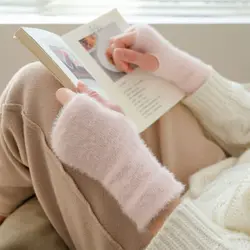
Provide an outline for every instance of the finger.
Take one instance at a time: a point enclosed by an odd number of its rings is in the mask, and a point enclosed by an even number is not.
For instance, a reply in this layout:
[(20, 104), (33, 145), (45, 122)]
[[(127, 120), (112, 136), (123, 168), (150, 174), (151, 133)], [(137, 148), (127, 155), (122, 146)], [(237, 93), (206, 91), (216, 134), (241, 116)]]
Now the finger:
[(124, 113), (120, 106), (110, 103), (108, 105), (109, 108), (117, 112), (124, 114)]
[(88, 90), (87, 95), (96, 100), (100, 103), (104, 105), (105, 105), (106, 101), (106, 99), (99, 95), (96, 91), (90, 90)]
[(109, 45), (109, 46), (106, 51), (106, 53), (112, 56), (113, 50), (114, 52), (115, 46), (113, 42)]
[(113, 55), (113, 60), (115, 65), (117, 69), (123, 72), (124, 72), (128, 73), (129, 71), (129, 65), (128, 63), (123, 61), (119, 55), (119, 54), (116, 53), (117, 50), (119, 50), (119, 49), (115, 49)]
[[(118, 59), (116, 60), (114, 60), (113, 54), (115, 49), (118, 48), (125, 48), (129, 45), (126, 45), (126, 40), (120, 39), (117, 35), (116, 37), (113, 38), (113, 40), (110, 40), (110, 44), (107, 50), (106, 51), (106, 55), (110, 63), (116, 66), (118, 70), (122, 71), (123, 72), (127, 72), (127, 73), (131, 71), (129, 65), (129, 64), (124, 63)], [(122, 34), (118, 36), (125, 37), (125, 39), (126, 39), (126, 35)]]
[(106, 104), (108, 101), (97, 93), (96, 91), (90, 89), (80, 81), (79, 81), (77, 85), (77, 89), (79, 93), (84, 93), (101, 103), (101, 104), (106, 105)]
[(90, 89), (85, 85), (83, 84), (85, 83), (79, 82), (78, 81), (77, 87), (78, 93), (84, 93), (88, 95), (93, 98), (102, 103), (104, 100), (98, 93)]
[(79, 81), (77, 85), (77, 92), (80, 93), (87, 93), (88, 92), (88, 88), (83, 82)]
[(113, 50), (112, 47), (108, 47), (106, 51), (106, 55), (110, 57), (112, 57)]
[(124, 114), (122, 110), (118, 105), (114, 104), (109, 101), (105, 99), (97, 93), (98, 92), (92, 91), (90, 90), (88, 93), (89, 96), (96, 100), (103, 105), (103, 106), (120, 113)]
[(102, 103), (102, 101), (103, 103), (105, 99), (100, 96), (97, 92), (90, 89), (83, 83), (82, 82), (78, 82), (77, 87), (78, 93), (84, 93), (88, 95), (93, 98)]
[(130, 63), (136, 65), (143, 70), (153, 72), (158, 69), (159, 65), (158, 59), (154, 56), (149, 54), (142, 53), (132, 50), (119, 48), (114, 50), (113, 57), (114, 61), (118, 63), (120, 67), (120, 65), (129, 65)]
[(97, 101), (106, 107), (113, 110), (117, 112), (123, 113), (122, 109), (117, 105), (116, 105), (105, 99), (96, 92), (89, 89), (88, 88), (84, 83), (80, 82), (78, 82), (77, 87), (78, 92), (81, 93), (85, 93), (89, 96)]
[(110, 45), (113, 44), (114, 44), (115, 48), (127, 48), (133, 46), (135, 42), (136, 38), (136, 32), (135, 30), (131, 30), (130, 32), (123, 33), (113, 37), (110, 40)]
[(77, 93), (75, 93), (69, 89), (65, 88), (61, 88), (57, 90), (56, 95), (57, 100), (63, 105), (67, 104), (76, 94)]
[(114, 65), (113, 54), (113, 50), (110, 46), (106, 51), (106, 56), (109, 62)]

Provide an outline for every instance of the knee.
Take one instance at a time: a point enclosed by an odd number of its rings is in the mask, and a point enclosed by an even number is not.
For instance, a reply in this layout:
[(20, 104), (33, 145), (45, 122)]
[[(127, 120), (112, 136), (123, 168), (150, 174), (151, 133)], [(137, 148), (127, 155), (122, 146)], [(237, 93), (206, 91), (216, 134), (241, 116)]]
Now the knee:
[(7, 105), (18, 105), (22, 107), (22, 112), (33, 122), (37, 124), (44, 129), (48, 130), (61, 107), (55, 98), (55, 94), (56, 90), (62, 86), (48, 70), (39, 62), (35, 62), (27, 65), (22, 68), (14, 75), (4, 91), (1, 97), (0, 103)]
[(12, 78), (7, 87), (7, 92), (12, 96), (10, 97), (24, 96), (32, 92), (34, 95), (37, 91), (41, 94), (44, 92), (50, 92), (57, 89), (61, 86), (60, 84), (48, 70), (39, 62), (35, 62), (27, 65), (21, 68)]
[(38, 102), (53, 102), (55, 99), (55, 94), (56, 90), (62, 86), (48, 70), (39, 62), (35, 62), (27, 65), (21, 68), (12, 78), (6, 87), (2, 94), (1, 99), (1, 103), (8, 104), (21, 104), (24, 108), (32, 103), (32, 105)]

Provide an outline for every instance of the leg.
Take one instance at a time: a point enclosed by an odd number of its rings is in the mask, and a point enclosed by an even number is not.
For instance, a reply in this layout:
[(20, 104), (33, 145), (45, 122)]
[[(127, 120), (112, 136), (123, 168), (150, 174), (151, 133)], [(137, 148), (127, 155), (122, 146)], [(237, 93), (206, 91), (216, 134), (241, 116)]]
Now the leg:
[(23, 152), (20, 158), (24, 165), (28, 165), (29, 171), (26, 175), (30, 177), (36, 195), (45, 213), (54, 227), (70, 248), (83, 249), (127, 249), (132, 250), (142, 249), (149, 240), (148, 235), (139, 233), (136, 229), (135, 225), (123, 214), (115, 200), (103, 189), (101, 185), (84, 175), (70, 170), (67, 166), (63, 166), (53, 153), (50, 146), (50, 135), (53, 122), (60, 109), (60, 105), (55, 99), (55, 92), (61, 86), (40, 63), (34, 63), (23, 68), (13, 79), (3, 94), (1, 101), (7, 108), (13, 105), (21, 106), (22, 110), (17, 119), (22, 128)]
[(201, 169), (211, 165), (225, 158), (225, 155), (223, 151), (216, 143), (209, 139), (209, 137), (188, 108), (181, 104), (178, 104), (168, 112), (157, 122), (150, 128), (144, 132), (142, 136), (146, 142), (162, 162), (164, 165), (168, 166), (168, 169), (173, 172), (180, 181), (187, 185), (190, 176)]
[(21, 206), (17, 209), (8, 217), (4, 223), (0, 228), (0, 249), (3, 250), (18, 249), (55, 250), (68, 250), (67, 246), (56, 232), (48, 220), (35, 196), (27, 201)]

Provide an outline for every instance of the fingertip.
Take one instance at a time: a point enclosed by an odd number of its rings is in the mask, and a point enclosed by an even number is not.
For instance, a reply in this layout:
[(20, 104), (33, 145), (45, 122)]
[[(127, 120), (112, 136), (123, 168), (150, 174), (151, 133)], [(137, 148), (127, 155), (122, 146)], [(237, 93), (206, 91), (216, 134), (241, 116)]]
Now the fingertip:
[(118, 48), (114, 50), (114, 55), (115, 53), (117, 57), (121, 60), (128, 62), (132, 62), (136, 60), (137, 58), (137, 52), (133, 50), (124, 48)]
[(87, 93), (89, 96), (94, 98), (99, 97), (99, 94), (95, 91), (91, 90), (90, 89)]
[(84, 86), (84, 83), (82, 81), (78, 81), (77, 86)]
[(89, 97), (93, 98), (94, 99), (98, 102), (104, 105), (105, 107), (105, 105), (107, 101), (107, 100), (103, 98), (100, 94), (95, 91), (91, 91), (87, 93)]
[(112, 51), (111, 47), (108, 47), (106, 50), (105, 54), (107, 55), (105, 56), (111, 56), (112, 55)]
[(125, 62), (121, 62), (121, 67), (123, 72), (128, 73), (129, 73), (129, 64)]
[(86, 92), (88, 88), (83, 82), (79, 81), (77, 85), (77, 91), (80, 93)]
[(110, 48), (109, 47), (106, 51), (105, 56), (106, 54), (106, 57), (111, 64), (114, 64), (113, 57), (112, 49)]
[(124, 113), (121, 107), (115, 104), (109, 104), (109, 108), (113, 110), (122, 114), (124, 114)]
[(69, 102), (76, 94), (77, 93), (75, 93), (69, 89), (65, 88), (61, 88), (57, 90), (56, 93), (56, 97), (59, 102), (63, 105)]
[(59, 88), (56, 92), (56, 98), (59, 100), (61, 96), (65, 90), (65, 88)]

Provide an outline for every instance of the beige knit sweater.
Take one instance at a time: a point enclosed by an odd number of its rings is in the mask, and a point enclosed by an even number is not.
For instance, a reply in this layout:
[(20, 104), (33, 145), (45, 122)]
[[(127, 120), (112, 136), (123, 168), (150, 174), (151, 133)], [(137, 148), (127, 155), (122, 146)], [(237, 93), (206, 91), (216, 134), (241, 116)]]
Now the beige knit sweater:
[(250, 94), (246, 91), (242, 85), (229, 81), (222, 77), (218, 73), (214, 72), (209, 79), (198, 91), (184, 100), (184, 104), (189, 107), (204, 126), (214, 137), (223, 148), (235, 157), (229, 158), (214, 165), (201, 170), (191, 177), (190, 184), (190, 189), (183, 199), (181, 204), (177, 207), (167, 220), (162, 228), (147, 248), (147, 250), (163, 250), (167, 249), (182, 250), (214, 250), (231, 249), (238, 250), (250, 249), (250, 136)]

